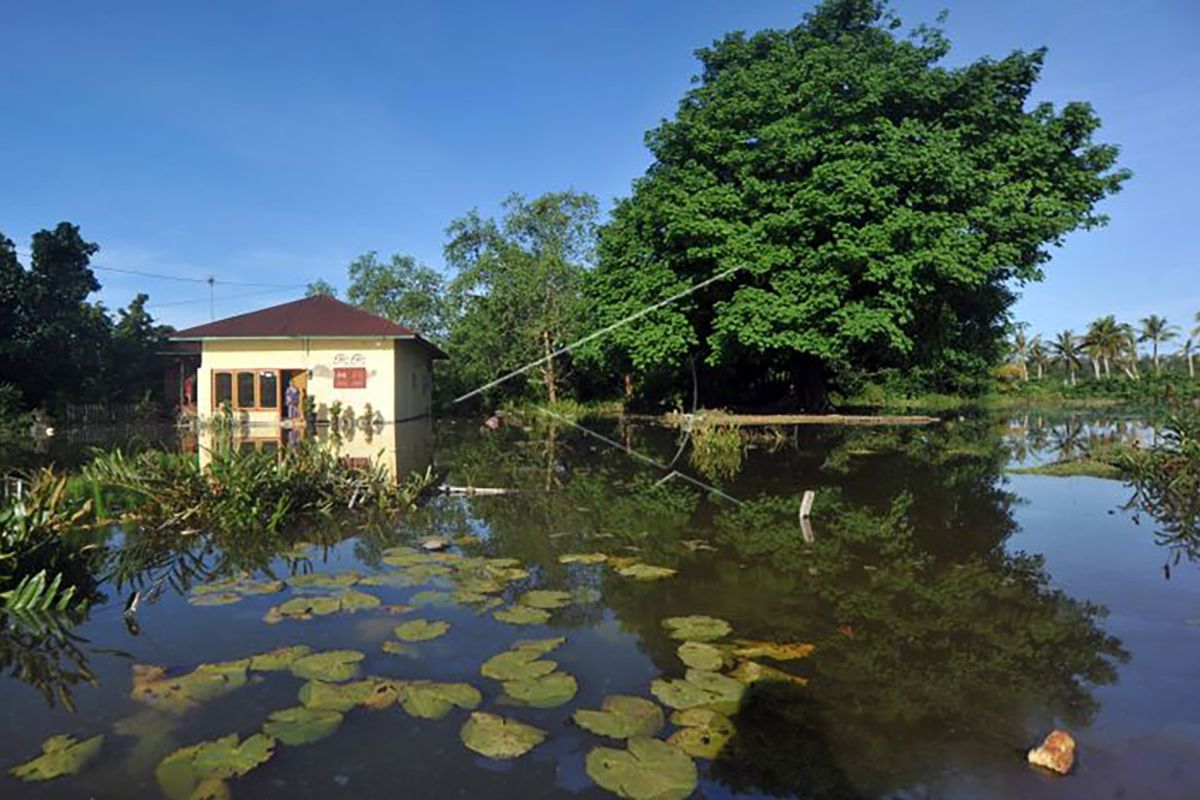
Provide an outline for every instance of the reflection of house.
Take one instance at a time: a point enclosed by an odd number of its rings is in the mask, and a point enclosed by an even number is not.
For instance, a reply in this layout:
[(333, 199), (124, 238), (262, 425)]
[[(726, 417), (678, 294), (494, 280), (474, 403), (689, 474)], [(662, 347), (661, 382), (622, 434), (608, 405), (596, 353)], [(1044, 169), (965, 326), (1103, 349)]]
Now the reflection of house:
[(275, 425), (288, 415), (286, 387), (295, 385), (301, 398), (310, 398), (320, 420), (327, 420), (334, 403), (358, 420), (367, 415), (376, 423), (389, 423), (428, 416), (431, 412), (432, 360), (446, 357), (438, 348), (407, 328), (324, 295), (275, 306), (183, 330), (171, 337), (172, 343), (199, 345), (199, 362), (194, 375), (178, 378), (181, 394), (191, 376), (198, 415), (208, 417), (227, 406), (235, 416), (248, 425)]

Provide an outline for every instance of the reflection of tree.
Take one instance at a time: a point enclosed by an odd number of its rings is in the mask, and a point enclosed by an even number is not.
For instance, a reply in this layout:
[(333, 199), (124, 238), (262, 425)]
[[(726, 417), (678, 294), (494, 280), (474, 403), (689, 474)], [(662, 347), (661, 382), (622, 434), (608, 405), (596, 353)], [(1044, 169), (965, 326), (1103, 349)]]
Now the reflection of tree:
[(0, 615), (0, 672), (29, 685), (39, 691), (51, 707), (57, 702), (74, 711), (73, 690), (79, 683), (96, 684), (95, 677), (89, 667), (87, 657), (80, 645), (83, 641), (72, 632), (72, 628), (79, 622), (81, 614), (77, 612), (23, 612)]
[(1154, 522), (1157, 542), (1173, 551), (1175, 564), (1182, 556), (1194, 561), (1200, 560), (1200, 409), (1180, 407), (1168, 414), (1151, 448), (1127, 450), (1122, 456), (1122, 467), (1128, 475), (1134, 492), (1125, 508), (1133, 510), (1137, 521), (1143, 513)]
[[(994, 550), (950, 559), (921, 546), (912, 526), (912, 498), (902, 495), (882, 514), (847, 504), (828, 493), (818, 501), (817, 540), (809, 547), (798, 539), (795, 522), (798, 499), (769, 498), (752, 503), (718, 520), (719, 538), (746, 558), (769, 557), (774, 564), (808, 574), (786, 598), (776, 598), (762, 609), (775, 636), (818, 640), (808, 689), (796, 697), (797, 710), (776, 699), (754, 713), (806, 720), (800, 729), (818, 734), (834, 754), (822, 782), (847, 774), (861, 793), (871, 795), (923, 782), (956, 761), (1001, 758), (1025, 741), (1028, 715), (1047, 725), (1060, 717), (1070, 724), (1086, 724), (1097, 709), (1088, 687), (1115, 681), (1113, 661), (1127, 658), (1118, 641), (1097, 627), (1104, 610), (1051, 589), (1040, 558)], [(766, 770), (762, 788), (778, 793), (788, 748), (760, 741), (753, 730), (745, 732), (722, 769), (735, 786), (755, 783), (747, 768)], [(813, 796), (845, 796), (839, 793), (820, 795), (806, 772), (795, 772), (791, 791)]]

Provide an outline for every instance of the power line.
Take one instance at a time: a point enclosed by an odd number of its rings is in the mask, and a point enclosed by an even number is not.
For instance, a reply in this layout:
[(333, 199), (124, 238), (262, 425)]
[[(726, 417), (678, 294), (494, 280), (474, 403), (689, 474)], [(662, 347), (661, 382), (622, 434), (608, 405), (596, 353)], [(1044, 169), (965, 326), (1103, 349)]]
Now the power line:
[(308, 284), (281, 284), (233, 281), (218, 279), (214, 277), (204, 278), (195, 278), (129, 269), (91, 265), (92, 269), (100, 270), (160, 279), (207, 284), (219, 284), (229, 286), (254, 287), (261, 287), (283, 289), (304, 288)]
[[(222, 302), (261, 296), (275, 294), (284, 291), (280, 289), (271, 289), (266, 291), (252, 292), (239, 294), (216, 298), (216, 300)], [(162, 303), (150, 303), (147, 307), (156, 309), (183, 305), (196, 304), (210, 302), (211, 298), (206, 297), (204, 298), (192, 299), (180, 301), (174, 301)]]

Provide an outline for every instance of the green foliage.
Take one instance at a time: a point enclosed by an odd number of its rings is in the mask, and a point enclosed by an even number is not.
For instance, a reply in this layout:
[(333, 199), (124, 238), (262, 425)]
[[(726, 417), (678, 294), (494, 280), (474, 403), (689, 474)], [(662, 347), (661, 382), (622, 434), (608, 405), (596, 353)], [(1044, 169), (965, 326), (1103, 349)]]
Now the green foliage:
[(432, 341), (440, 342), (445, 339), (449, 322), (446, 289), (442, 276), (436, 271), (419, 263), (411, 256), (395, 253), (387, 263), (380, 261), (376, 252), (371, 251), (355, 259), (348, 267), (349, 286), (346, 299), (367, 311), (408, 326)]
[(736, 477), (741, 468), (743, 456), (743, 444), (739, 429), (735, 426), (719, 425), (700, 420), (693, 428), (691, 435), (691, 462), (701, 474), (710, 479), (731, 479)]
[(148, 296), (140, 293), (114, 319), (102, 304), (88, 302), (87, 298), (101, 287), (89, 265), (99, 246), (83, 239), (77, 226), (64, 222), (52, 229), (34, 233), (28, 270), (18, 261), (14, 243), (0, 233), (0, 378), (18, 387), (24, 402), (32, 406), (59, 407), (67, 403), (118, 401), (137, 402), (149, 391), (157, 393), (162, 383), (162, 366), (154, 358), (170, 329), (155, 323), (145, 309)]
[(326, 296), (336, 298), (338, 294), (336, 287), (323, 279), (319, 279), (309, 283), (306, 288), (305, 297)]
[(1115, 463), (1127, 474), (1135, 493), (1127, 506), (1151, 517), (1157, 524), (1159, 541), (1194, 560), (1200, 560), (1200, 407), (1175, 403), (1150, 447), (1126, 448), (1118, 453)]
[(1100, 122), (1086, 102), (1026, 107), (1046, 54), (1039, 49), (951, 68), (941, 65), (950, 45), (939, 29), (921, 27), (911, 39), (897, 39), (880, 2), (826, 0), (793, 29), (731, 34), (699, 52), (702, 71), (673, 118), (647, 134), (654, 163), (600, 234), (600, 266), (590, 289), (598, 323), (615, 321), (671, 293), (735, 267), (739, 273), (605, 338), (608, 363), (629, 366), (640, 374), (670, 373), (696, 349), (710, 369), (735, 379), (711, 384), (718, 395), (722, 384), (743, 403), (751, 391), (806, 395), (824, 376), (891, 367), (906, 370), (929, 388), (976, 387), (997, 359), (1014, 285), (1039, 280), (1050, 250), (1072, 230), (1105, 224), (1095, 205), (1120, 187), (1129, 172), (1116, 169), (1117, 148), (1092, 141)]

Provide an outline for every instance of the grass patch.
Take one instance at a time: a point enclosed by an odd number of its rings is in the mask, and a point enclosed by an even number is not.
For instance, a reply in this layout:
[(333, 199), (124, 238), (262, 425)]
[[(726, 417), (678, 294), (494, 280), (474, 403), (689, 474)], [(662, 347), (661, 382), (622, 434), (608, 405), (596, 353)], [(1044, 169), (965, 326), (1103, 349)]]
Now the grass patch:
[(1060, 477), (1092, 477), (1106, 479), (1121, 479), (1124, 474), (1121, 469), (1114, 465), (1103, 461), (1087, 458), (1061, 461), (1034, 467), (1011, 468), (1007, 471), (1013, 474), (1038, 475)]

